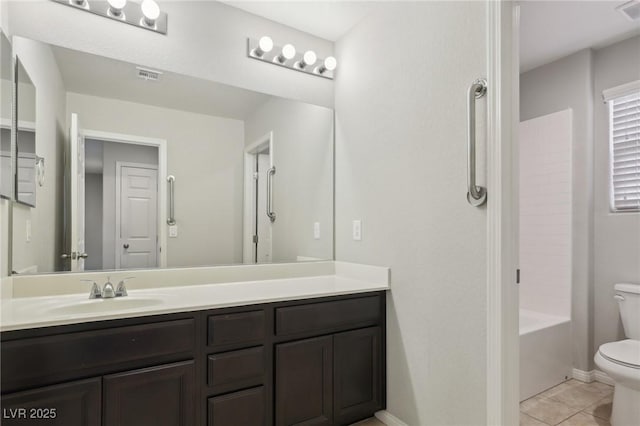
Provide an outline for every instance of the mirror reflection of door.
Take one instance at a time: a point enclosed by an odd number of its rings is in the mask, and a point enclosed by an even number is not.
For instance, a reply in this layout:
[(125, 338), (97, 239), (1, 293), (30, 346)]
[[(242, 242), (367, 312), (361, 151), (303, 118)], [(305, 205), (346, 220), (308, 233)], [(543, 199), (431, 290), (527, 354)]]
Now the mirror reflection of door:
[(71, 237), (71, 248), (68, 255), (71, 271), (137, 268), (151, 268), (159, 266), (159, 208), (161, 201), (159, 195), (159, 148), (145, 143), (141, 137), (81, 129), (77, 114), (72, 114), (71, 123), (72, 158), (71, 163), (71, 219), (70, 223)]
[(268, 197), (267, 188), (268, 171), (272, 166), (273, 162), (272, 158), (271, 133), (249, 147), (245, 150), (245, 182), (252, 182), (245, 186), (245, 212), (244, 263), (269, 263), (273, 260), (272, 233), (273, 224), (267, 214), (267, 201)]
[(115, 251), (116, 269), (125, 268), (146, 268), (157, 267), (157, 247), (158, 243), (157, 226), (158, 210), (157, 212), (158, 172), (156, 166), (118, 161), (116, 165), (116, 238)]

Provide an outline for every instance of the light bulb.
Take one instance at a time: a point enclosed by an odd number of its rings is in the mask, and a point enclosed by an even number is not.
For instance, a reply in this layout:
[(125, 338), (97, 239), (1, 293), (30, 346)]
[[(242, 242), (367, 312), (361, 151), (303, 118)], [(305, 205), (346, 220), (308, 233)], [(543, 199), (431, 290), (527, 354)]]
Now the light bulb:
[(303, 67), (312, 65), (316, 62), (317, 58), (317, 57), (314, 51), (309, 50), (305, 52), (303, 56), (303, 60), (304, 66), (300, 65)]
[(336, 59), (332, 56), (328, 56), (324, 61), (324, 68), (327, 70), (332, 71), (336, 69), (337, 63)]
[(155, 21), (160, 15), (160, 9), (158, 4), (153, 0), (144, 0), (141, 4), (141, 10), (144, 16), (144, 21), (147, 25), (152, 27), (155, 26)]
[(271, 38), (267, 36), (264, 36), (260, 38), (259, 43), (259, 48), (265, 53), (266, 53), (270, 52), (273, 48), (273, 42)]
[(273, 40), (268, 36), (264, 36), (259, 39), (257, 47), (252, 50), (251, 54), (256, 57), (261, 58), (265, 53), (270, 52), (273, 48)]
[(276, 60), (282, 64), (284, 64), (286, 61), (291, 59), (295, 57), (296, 53), (296, 51), (295, 47), (291, 44), (286, 44), (282, 49), (280, 55), (276, 56)]
[(296, 52), (296, 51), (295, 47), (291, 44), (286, 44), (282, 49), (282, 55), (285, 59), (289, 60), (293, 58), (295, 56)]
[(113, 15), (114, 16), (120, 16), (123, 10), (127, 3), (127, 0), (108, 0), (109, 8), (109, 13)]

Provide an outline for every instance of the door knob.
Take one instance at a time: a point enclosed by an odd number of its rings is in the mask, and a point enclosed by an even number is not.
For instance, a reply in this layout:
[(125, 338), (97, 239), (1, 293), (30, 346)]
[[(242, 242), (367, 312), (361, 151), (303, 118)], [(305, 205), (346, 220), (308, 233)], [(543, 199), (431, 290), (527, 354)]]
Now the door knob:
[(78, 258), (80, 259), (80, 258), (84, 259), (88, 258), (88, 254), (86, 253), (80, 253), (82, 254), (78, 254)]
[(127, 243), (126, 243), (123, 245), (124, 249), (128, 249), (129, 248), (129, 244)]

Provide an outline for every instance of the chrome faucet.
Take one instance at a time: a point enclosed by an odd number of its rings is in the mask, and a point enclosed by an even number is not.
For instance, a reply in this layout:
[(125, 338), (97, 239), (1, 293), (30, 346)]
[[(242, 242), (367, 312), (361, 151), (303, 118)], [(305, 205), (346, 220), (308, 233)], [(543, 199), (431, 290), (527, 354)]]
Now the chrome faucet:
[(118, 285), (116, 289), (111, 282), (110, 277), (108, 277), (107, 281), (104, 285), (102, 291), (95, 281), (91, 280), (80, 280), (82, 281), (91, 282), (92, 284), (91, 291), (90, 289), (89, 299), (100, 299), (98, 298), (106, 299), (119, 297), (123, 297), (128, 295), (125, 284), (125, 281), (135, 277), (130, 277), (122, 279)]

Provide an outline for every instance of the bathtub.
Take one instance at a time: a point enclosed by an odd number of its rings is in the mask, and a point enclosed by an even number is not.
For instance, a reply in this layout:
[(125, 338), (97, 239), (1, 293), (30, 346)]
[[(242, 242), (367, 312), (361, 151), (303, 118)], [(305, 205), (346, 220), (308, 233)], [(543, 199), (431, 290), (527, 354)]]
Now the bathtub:
[(520, 401), (525, 400), (572, 377), (572, 349), (571, 322), (569, 318), (559, 317), (520, 309), (520, 322), (519, 326), (520, 340)]

